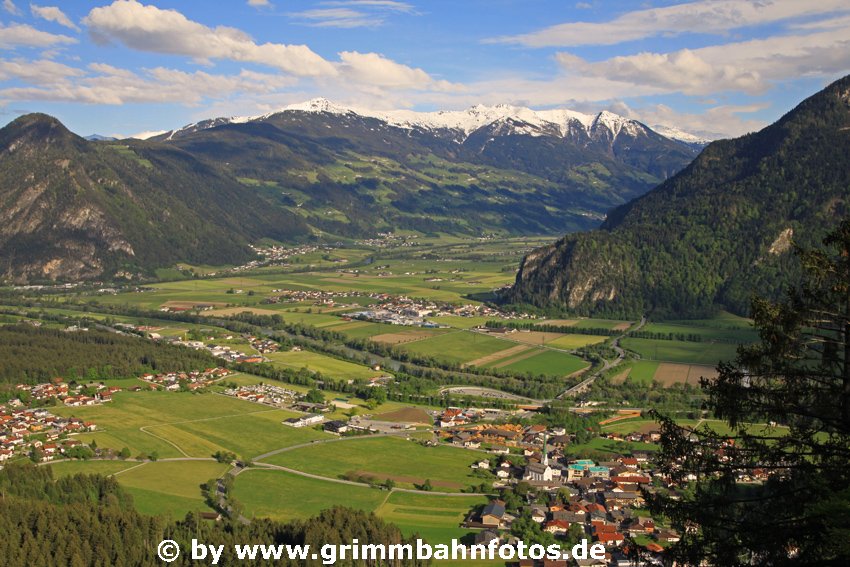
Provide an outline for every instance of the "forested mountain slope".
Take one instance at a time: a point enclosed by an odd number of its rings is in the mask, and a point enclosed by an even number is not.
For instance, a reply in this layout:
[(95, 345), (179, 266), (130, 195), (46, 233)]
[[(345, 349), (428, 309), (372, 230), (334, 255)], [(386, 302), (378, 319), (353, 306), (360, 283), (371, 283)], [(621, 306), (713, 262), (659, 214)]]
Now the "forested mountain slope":
[(791, 251), (791, 241), (812, 246), (850, 210), (850, 77), (845, 77), (801, 103), (777, 122), (757, 133), (710, 144), (690, 166), (652, 191), (612, 211), (599, 230), (566, 236), (556, 243), (531, 252), (523, 261), (509, 300), (584, 314), (635, 316), (646, 312), (683, 316), (698, 315), (720, 306), (741, 314), (747, 310), (752, 292), (775, 296), (798, 278), (799, 268)]

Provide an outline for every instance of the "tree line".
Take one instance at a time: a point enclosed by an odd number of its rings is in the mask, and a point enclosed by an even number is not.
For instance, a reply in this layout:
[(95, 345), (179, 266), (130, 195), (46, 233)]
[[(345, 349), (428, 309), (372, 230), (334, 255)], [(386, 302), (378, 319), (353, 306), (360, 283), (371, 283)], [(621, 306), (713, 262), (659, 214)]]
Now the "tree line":
[[(188, 567), (193, 564), (189, 550), (192, 539), (232, 550), (234, 545), (251, 543), (305, 545), (319, 548), (324, 544), (349, 544), (356, 538), (362, 543), (402, 544), (412, 542), (415, 536), (406, 539), (395, 525), (386, 523), (371, 513), (339, 507), (328, 508), (313, 518), (284, 523), (263, 519), (252, 521), (248, 526), (232, 521), (210, 522), (193, 513), (178, 521), (141, 515), (133, 508), (132, 497), (122, 489), (116, 480), (98, 475), (78, 475), (55, 479), (50, 467), (14, 464), (0, 471), (0, 529), (4, 535), (0, 540), (0, 554), (6, 567), (44, 567), (58, 565), (73, 567), (151, 567), (163, 565), (156, 555), (157, 544), (166, 538), (176, 541), (183, 551), (173, 565)], [(383, 565), (419, 567), (429, 563), (415, 560), (383, 561), (355, 561), (349, 559), (338, 561), (336, 566)], [(321, 559), (302, 562), (284, 559), (275, 563), (284, 566), (306, 565), (311, 567), (321, 565)], [(229, 566), (243, 565), (232, 552), (223, 554), (219, 565)]]
[(0, 383), (42, 383), (59, 376), (67, 380), (96, 380), (137, 376), (147, 372), (180, 371), (195, 370), (218, 366), (219, 361), (208, 353), (116, 333), (97, 330), (71, 332), (48, 328), (37, 328), (27, 324), (0, 326)]

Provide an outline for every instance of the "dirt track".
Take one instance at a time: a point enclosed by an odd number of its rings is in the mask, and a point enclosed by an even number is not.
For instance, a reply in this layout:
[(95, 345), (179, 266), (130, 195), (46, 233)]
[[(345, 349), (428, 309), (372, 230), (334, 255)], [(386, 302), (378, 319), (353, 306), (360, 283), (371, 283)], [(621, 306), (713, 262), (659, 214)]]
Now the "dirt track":
[(528, 345), (518, 345), (501, 351), (499, 351), (494, 353), (466, 363), (464, 366), (483, 366), (523, 352), (532, 348)]

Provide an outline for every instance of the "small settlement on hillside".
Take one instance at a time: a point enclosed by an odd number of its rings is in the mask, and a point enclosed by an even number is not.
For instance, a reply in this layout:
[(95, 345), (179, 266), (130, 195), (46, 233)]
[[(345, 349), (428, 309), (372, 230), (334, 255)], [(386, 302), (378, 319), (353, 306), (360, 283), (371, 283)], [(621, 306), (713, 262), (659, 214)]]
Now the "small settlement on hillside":
[(121, 390), (117, 387), (108, 387), (102, 384), (77, 384), (72, 386), (59, 379), (50, 382), (33, 385), (18, 384), (16, 388), (18, 397), (10, 399), (5, 405), (0, 405), (0, 463), (18, 457), (32, 455), (34, 450), (40, 461), (50, 461), (82, 445), (79, 441), (67, 438), (74, 434), (93, 431), (97, 428), (95, 423), (71, 417), (60, 417), (52, 414), (47, 407), (31, 408), (20, 400), (25, 399), (42, 404), (50, 404), (69, 407), (90, 406), (111, 402), (113, 393)]

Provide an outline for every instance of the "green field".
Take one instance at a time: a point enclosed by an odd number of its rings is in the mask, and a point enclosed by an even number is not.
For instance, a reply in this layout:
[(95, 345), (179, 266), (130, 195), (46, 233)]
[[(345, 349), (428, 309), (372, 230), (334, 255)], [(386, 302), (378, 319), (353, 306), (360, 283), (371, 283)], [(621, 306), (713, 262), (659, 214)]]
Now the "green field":
[(752, 329), (752, 320), (747, 318), (736, 315), (725, 311), (721, 311), (709, 319), (698, 319), (677, 321), (675, 320), (667, 321), (667, 323), (689, 326), (695, 326), (717, 328)]
[(339, 505), (371, 511), (376, 510), (388, 495), (386, 491), (313, 479), (278, 470), (250, 469), (239, 475), (235, 481), (234, 497), (245, 506), (245, 515), (249, 517), (267, 517), (279, 520), (305, 519), (335, 505)]
[(635, 338), (625, 338), (621, 340), (621, 347), (637, 352), (642, 358), (650, 360), (689, 363), (715, 366), (719, 360), (733, 360), (736, 355), (737, 344), (719, 343), (659, 340)]
[(60, 461), (52, 463), (50, 466), (53, 470), (54, 477), (57, 478), (78, 474), (99, 474), (108, 476), (138, 465), (139, 463), (131, 460), (127, 461), (114, 461), (110, 460), (106, 461), (91, 460), (89, 461)]
[(406, 537), (416, 533), (432, 544), (439, 543), (450, 543), (452, 539), (460, 539), (474, 531), (459, 527), (472, 507), (487, 504), (488, 500), (485, 496), (458, 497), (394, 492), (377, 510), (377, 515), (399, 527)]
[(439, 324), (461, 329), (470, 329), (477, 326), (483, 325), (489, 321), (493, 321), (494, 317), (476, 316), (466, 317), (450, 315), (431, 318), (432, 321)]
[(381, 480), (392, 478), (399, 487), (410, 487), (430, 479), (435, 492), (456, 492), (467, 486), (481, 484), (481, 479), (471, 476), (470, 466), (480, 455), (469, 450), (446, 446), (426, 447), (415, 442), (393, 437), (376, 438), (363, 438), (330, 443), (323, 443), (278, 454), (266, 459), (270, 463), (331, 478), (338, 478), (350, 472), (365, 475), (371, 475)]
[(573, 326), (577, 328), (602, 328), (611, 330), (620, 325), (631, 322), (620, 320), (598, 319), (581, 319)]
[(523, 373), (565, 376), (572, 374), (589, 366), (587, 362), (575, 356), (565, 353), (548, 350), (541, 350), (539, 354), (502, 367), (502, 369), (519, 373)]
[(80, 408), (58, 408), (54, 411), (59, 415), (74, 416), (97, 424), (99, 431), (79, 435), (79, 439), (86, 442), (96, 440), (99, 447), (117, 450), (128, 447), (132, 455), (156, 453), (161, 458), (192, 456), (205, 457), (222, 448), (242, 454), (255, 451), (262, 452), (315, 438), (318, 433), (303, 429), (295, 430), (281, 424), (281, 420), (294, 414), (216, 394), (142, 391), (142, 392), (117, 392), (112, 403)]
[(575, 349), (594, 344), (598, 344), (604, 342), (609, 337), (592, 335), (572, 334), (566, 334), (546, 343), (547, 346), (565, 349)]
[(148, 429), (152, 433), (171, 440), (192, 456), (206, 457), (220, 450), (235, 452), (238, 456), (249, 458), (273, 450), (328, 437), (327, 434), (308, 428), (294, 428), (280, 423), (285, 419), (299, 415), (288, 411), (271, 409), (260, 405), (255, 405), (258, 411), (251, 414), (186, 422), (173, 425), (156, 426)]
[(115, 479), (133, 496), (135, 506), (141, 513), (153, 515), (169, 515), (176, 519), (182, 519), (188, 512), (196, 510), (210, 511), (203, 500), (200, 485), (211, 479), (220, 477), (227, 471), (229, 465), (214, 462), (194, 461), (181, 461), (179, 462), (154, 462), (130, 469), (117, 475)]
[(632, 382), (636, 382), (648, 386), (652, 384), (654, 376), (659, 364), (658, 362), (640, 360), (632, 363), (629, 371), (628, 380)]
[(674, 335), (679, 334), (700, 336), (704, 342), (718, 341), (742, 343), (755, 342), (759, 337), (753, 328), (744, 326), (731, 328), (722, 326), (721, 320), (717, 322), (720, 327), (712, 327), (704, 325), (699, 325), (679, 323), (651, 323), (645, 326), (642, 331), (657, 333), (670, 333)]
[(658, 451), (660, 447), (658, 445), (650, 443), (626, 442), (619, 442), (599, 437), (597, 437), (586, 443), (579, 445), (569, 445), (567, 452), (573, 454), (577, 454), (584, 450), (590, 450), (613, 455), (622, 454), (634, 450)]
[(460, 539), (471, 531), (458, 527), (472, 507), (485, 504), (489, 500), (483, 496), (458, 497), (385, 491), (366, 487), (360, 487), (308, 478), (277, 470), (251, 469), (239, 475), (235, 485), (234, 495), (245, 507), (247, 517), (266, 517), (283, 521), (308, 518), (331, 506), (342, 505), (368, 511), (375, 511), (378, 516), (398, 526), (405, 535), (418, 534), (431, 543), (449, 543), (453, 538)]
[[(660, 430), (659, 422), (649, 419), (638, 418), (616, 422), (602, 427), (602, 431), (626, 434), (638, 431), (646, 431), (651, 429)], [(675, 419), (676, 423), (681, 426), (691, 428), (701, 428), (706, 426), (716, 433), (723, 435), (731, 435), (732, 431), (728, 423), (724, 421), (715, 419)], [(765, 424), (744, 424), (746, 431), (752, 434), (761, 435), (775, 435), (789, 430), (785, 427), (779, 426), (771, 429)]]
[(398, 347), (410, 352), (453, 362), (466, 363), (515, 346), (515, 343), (472, 332), (459, 331), (441, 335), (436, 337), (408, 344), (401, 345)]
[(319, 353), (303, 350), (298, 352), (278, 352), (267, 355), (274, 365), (294, 369), (306, 368), (313, 372), (319, 372), (329, 377), (351, 379), (367, 379), (383, 375), (383, 372), (373, 370), (367, 367), (334, 358)]
[(367, 339), (377, 335), (392, 333), (399, 331), (399, 327), (387, 324), (362, 321), (353, 321), (347, 322), (340, 319), (340, 324), (328, 329), (344, 334), (347, 337), (355, 339)]

